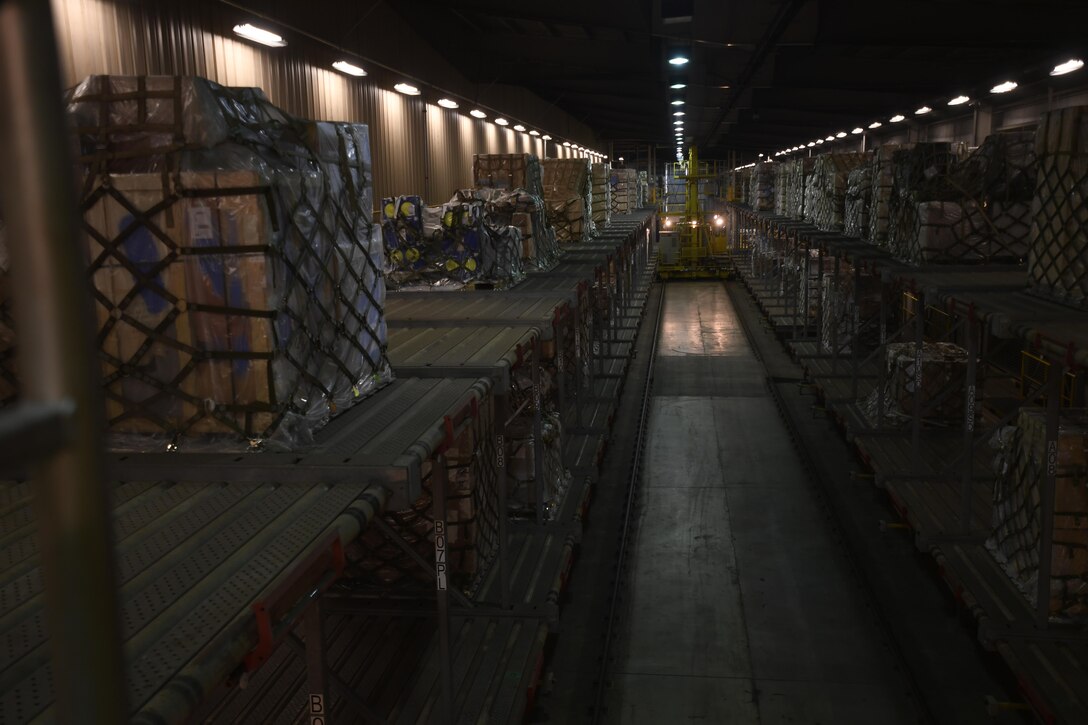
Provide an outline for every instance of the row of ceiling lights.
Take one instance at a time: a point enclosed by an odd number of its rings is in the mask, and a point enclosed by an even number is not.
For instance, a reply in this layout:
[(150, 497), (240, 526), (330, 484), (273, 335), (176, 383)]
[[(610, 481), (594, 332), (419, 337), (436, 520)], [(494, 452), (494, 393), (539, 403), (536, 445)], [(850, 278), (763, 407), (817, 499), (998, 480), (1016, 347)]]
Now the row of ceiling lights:
[[(686, 104), (682, 98), (674, 98), (670, 103), (670, 107), (674, 109), (672, 115), (674, 119), (674, 128), (676, 144), (676, 157), (678, 161), (683, 161), (683, 149), (684, 119), (685, 113), (681, 108)], [(669, 58), (668, 63), (675, 68), (680, 68), (688, 64), (689, 60), (685, 55), (675, 55)], [(675, 82), (670, 85), (671, 90), (678, 91), (686, 88), (686, 84), (682, 82)]]
[[(241, 37), (270, 47), (280, 48), (288, 45), (282, 36), (268, 30), (246, 23), (234, 26), (233, 31)], [(363, 77), (368, 75), (365, 69), (346, 60), (338, 60), (331, 65), (335, 70), (354, 77)], [(599, 160), (606, 160), (608, 156), (583, 146), (563, 140), (562, 146), (585, 154)], [(405, 82), (399, 82), (394, 85), (394, 90), (407, 96), (418, 96), (423, 93), (418, 86)], [(522, 123), (514, 123), (512, 130), (548, 141), (554, 139), (551, 135), (527, 128)], [(457, 101), (444, 97), (437, 101), (437, 105), (450, 110), (458, 109), (460, 105)], [(486, 113), (477, 107), (468, 112), (474, 118), (485, 121), (488, 117)], [(510, 125), (510, 121), (498, 115), (493, 121), (498, 126), (505, 127)]]
[[(781, 156), (821, 145), (826, 142), (833, 142), (848, 136), (847, 132), (841, 131), (822, 139), (818, 139), (776, 152), (775, 156)], [(1049, 76), (1061, 76), (1081, 69), (1085, 64), (1083, 60), (1074, 58), (1058, 64), (1050, 71)], [(1010, 92), (1016, 89), (1019, 84), (1009, 79), (990, 88), (991, 94), (1002, 94)], [(947, 101), (947, 106), (958, 106), (969, 102), (972, 98), (963, 94), (959, 94)], [(914, 115), (919, 116), (933, 112), (931, 107), (924, 105), (914, 111)], [(907, 118), (902, 114), (895, 114), (887, 120), (891, 123), (898, 123), (903, 121)], [(868, 129), (878, 129), (884, 124), (878, 120), (868, 124)], [(859, 126), (852, 129), (850, 134), (857, 135), (864, 133), (865, 129)], [(739, 170), (755, 165), (750, 164), (735, 169)], [(758, 158), (764, 158), (762, 152)]]

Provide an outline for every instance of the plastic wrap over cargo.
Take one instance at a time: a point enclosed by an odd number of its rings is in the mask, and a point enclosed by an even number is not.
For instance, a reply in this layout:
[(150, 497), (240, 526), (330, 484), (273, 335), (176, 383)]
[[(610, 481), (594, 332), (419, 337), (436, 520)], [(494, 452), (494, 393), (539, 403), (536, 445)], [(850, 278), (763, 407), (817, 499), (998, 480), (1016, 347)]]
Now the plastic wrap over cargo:
[(776, 164), (769, 161), (757, 164), (753, 169), (751, 184), (747, 201), (751, 208), (757, 211), (771, 211), (774, 207), (775, 178)]
[(852, 171), (866, 165), (871, 161), (868, 153), (825, 153), (816, 157), (811, 175), (810, 198), (806, 206), (806, 219), (810, 219), (822, 231), (843, 231), (845, 222), (845, 208), (849, 176)]
[(777, 163), (774, 168), (774, 182), (773, 209), (776, 216), (786, 216), (788, 205), (788, 192), (790, 177), (792, 173), (793, 166), (798, 162), (795, 158)]
[(476, 154), (473, 158), (473, 179), (475, 188), (490, 188), (506, 190), (522, 189), (535, 196), (543, 196), (543, 174), (540, 160), (534, 154)]
[(554, 266), (559, 256), (559, 249), (555, 231), (547, 221), (547, 206), (541, 197), (520, 189), (508, 190), (486, 188), (482, 189), (466, 189), (458, 191), (451, 202), (466, 201), (478, 201), (484, 204), (484, 224), (492, 234), (502, 234), (505, 227), (515, 227), (520, 234), (522, 267), (527, 271), (534, 270), (544, 271)]
[[(1088, 457), (1088, 409), (1061, 410), (1056, 451), (1048, 456), (1046, 433), (1046, 410), (1042, 408), (1020, 408), (1016, 426), (1000, 428), (990, 443), (997, 451), (994, 468), (997, 475), (993, 501), (992, 532), (985, 545), (1033, 607), (1037, 606), (1040, 555), (1050, 558), (1049, 600), (1046, 610), (1051, 621), (1058, 623), (1088, 624)], [(1053, 542), (1049, 551), (1042, 551), (1042, 512), (1040, 503), (1049, 461), (1056, 466), (1053, 520)]]
[(786, 187), (786, 216), (797, 219), (801, 219), (805, 217), (807, 189), (807, 184), (811, 175), (815, 160), (812, 156), (794, 160), (789, 170)]
[[(916, 391), (923, 421), (929, 424), (950, 426), (963, 423), (964, 385), (966, 376), (967, 350), (949, 342), (924, 342), (920, 356), (916, 355), (916, 343), (891, 343), (886, 346), (887, 383), (885, 390), (885, 418), (892, 421), (909, 419), (914, 415)], [(879, 425), (879, 392), (875, 390), (866, 402), (865, 411), (871, 422)], [(921, 370), (916, 369), (920, 358)]]
[(893, 254), (902, 259), (909, 259), (916, 229), (916, 204), (927, 199), (922, 190), (929, 181), (948, 174), (955, 158), (949, 143), (920, 143), (894, 153), (892, 164), (892, 186), (888, 209), (889, 219), (887, 246)]
[(872, 168), (870, 161), (869, 165), (859, 167), (852, 170), (848, 177), (847, 188), (844, 206), (844, 234), (848, 236), (865, 239), (869, 234), (869, 220)]
[(898, 151), (912, 148), (911, 144), (886, 144), (875, 150), (871, 166), (870, 184), (869, 231), (865, 238), (872, 243), (882, 247), (888, 247), (888, 238), (891, 221), (891, 200), (894, 181), (894, 157)]
[(591, 168), (592, 213), (593, 220), (598, 229), (602, 229), (610, 224), (612, 212), (612, 194), (610, 181), (611, 175), (611, 165), (607, 163), (592, 163)]
[(855, 337), (863, 347), (875, 347), (879, 342), (879, 326), (870, 323), (879, 312), (881, 295), (880, 277), (873, 274), (859, 273), (855, 281), (855, 267), (841, 259), (838, 275), (832, 270), (823, 274), (821, 282), (822, 321), (821, 336), (823, 349), (830, 351), (837, 347), (839, 354), (851, 352)]
[(1088, 106), (1078, 106), (1044, 114), (1037, 132), (1035, 149), (1038, 161), (1038, 175), (1032, 210), (1033, 221), (1028, 265), (1029, 279), (1037, 291), (1067, 303), (1088, 308)]
[(485, 222), (485, 205), (484, 201), (455, 199), (446, 204), (427, 207), (417, 195), (383, 199), (381, 226), (387, 257), (386, 272), (390, 285), (397, 289), (420, 288), (440, 288), (459, 289), (468, 285), (505, 288), (524, 278), (521, 234), (516, 226), (489, 227)]
[(631, 213), (639, 208), (638, 191), (638, 175), (636, 170), (627, 168), (613, 168), (610, 182), (612, 189), (612, 216)]
[(372, 232), (371, 159), (366, 125), (307, 122), (287, 116), (256, 89), (229, 89), (199, 78), (92, 76), (70, 93), (68, 115), (78, 135), (83, 182), (81, 206), (93, 290), (108, 423), (113, 445), (146, 449), (202, 445), (229, 448), (266, 442), (291, 447), (306, 443), (329, 417), (361, 399), (392, 379), (385, 351), (384, 295), (380, 238)]
[(646, 208), (649, 204), (649, 179), (647, 171), (639, 171), (638, 174), (637, 188), (638, 208)]
[(910, 261), (923, 263), (1021, 261), (1027, 256), (1027, 242), (1030, 232), (1030, 205), (1023, 202), (991, 202), (985, 207), (971, 200), (960, 203), (948, 201), (931, 201), (916, 204), (912, 230), (907, 237), (903, 257)]
[(590, 162), (586, 159), (546, 159), (542, 162), (544, 183), (544, 196), (549, 222), (556, 232), (557, 240), (561, 243), (577, 243), (586, 241), (596, 233), (592, 218), (592, 198), (590, 176)]

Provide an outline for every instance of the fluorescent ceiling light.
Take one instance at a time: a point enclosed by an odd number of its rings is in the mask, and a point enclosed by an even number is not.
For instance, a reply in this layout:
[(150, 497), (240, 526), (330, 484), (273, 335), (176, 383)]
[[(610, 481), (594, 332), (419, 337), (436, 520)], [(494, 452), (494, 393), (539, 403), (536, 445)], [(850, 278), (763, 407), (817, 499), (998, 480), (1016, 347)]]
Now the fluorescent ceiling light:
[(840, 138), (838, 139), (845, 138), (848, 134), (844, 131), (840, 131), (835, 134), (835, 138)]
[(815, 146), (815, 142), (809, 142), (807, 145), (807, 147), (813, 147)]
[(864, 129), (860, 127), (855, 127), (852, 131), (851, 133), (856, 135), (864, 132)]
[(534, 129), (529, 131), (529, 135), (534, 136), (540, 136), (540, 132)]
[(268, 30), (247, 23), (234, 26), (233, 30), (238, 35), (249, 40), (271, 47), (285, 47), (287, 44), (283, 37)]
[(682, 89), (686, 87), (686, 84), (682, 83), (675, 83), (670, 86), (671, 89), (677, 90)]
[(828, 141), (833, 141), (835, 140), (835, 136), (833, 135), (829, 135), (823, 140)]
[(406, 95), (415, 96), (420, 95), (420, 90), (416, 87), (407, 83), (402, 82), (395, 84), (394, 89), (399, 92)]
[(822, 144), (825, 142), (824, 139), (818, 139), (814, 142), (818, 145)]
[(333, 68), (343, 73), (357, 77), (362, 77), (367, 75), (366, 70), (345, 60), (340, 60), (332, 63)]
[(562, 145), (566, 147), (570, 147), (571, 145), (572, 144), (568, 141), (564, 141)]
[(520, 132), (525, 132), (526, 128), (522, 125), (521, 124), (517, 124), (514, 126), (514, 130)]
[(494, 120), (495, 125), (505, 126), (509, 125), (509, 121), (505, 118), (499, 117)]
[(961, 105), (968, 102), (971, 99), (965, 95), (960, 95), (948, 101), (948, 105), (952, 106)]
[(675, 56), (670, 58), (668, 62), (672, 65), (677, 66), (685, 65), (689, 62), (689, 58), (682, 56)]
[(1006, 81), (996, 85), (991, 89), (991, 93), (997, 94), (1006, 93), (1011, 91), (1018, 87), (1017, 83), (1013, 81)]
[(687, 114), (684, 113), (686, 112), (681, 111), (677, 111), (673, 113), (674, 116), (681, 117)]
[(439, 100), (438, 99), (437, 104), (442, 107), (449, 109), (457, 109), (459, 106), (459, 104), (451, 99), (443, 98)]
[(481, 119), (487, 119), (486, 113), (478, 109), (474, 109), (470, 111), (470, 115), (476, 118)]
[(1050, 73), (1051, 76), (1057, 76), (1066, 74), (1081, 69), (1084, 65), (1084, 61), (1079, 59), (1071, 59), (1055, 66)]
[(551, 140), (552, 138), (549, 134), (545, 134), (541, 136), (541, 139), (545, 141)]
[(678, 120), (674, 120), (674, 125), (677, 126), (681, 126), (685, 125), (683, 120), (676, 119)]
[(933, 110), (927, 106), (923, 106), (915, 110), (915, 115), (923, 115), (931, 112)]
[(905, 120), (905, 116), (901, 114), (896, 114), (889, 119), (889, 122), (896, 123), (900, 122)]
[(882, 126), (882, 123), (878, 121), (874, 121), (868, 126), (871, 130), (872, 129), (878, 128)]
[(676, 106), (680, 106), (684, 105), (684, 101), (682, 100), (675, 100), (671, 102), (671, 105)]

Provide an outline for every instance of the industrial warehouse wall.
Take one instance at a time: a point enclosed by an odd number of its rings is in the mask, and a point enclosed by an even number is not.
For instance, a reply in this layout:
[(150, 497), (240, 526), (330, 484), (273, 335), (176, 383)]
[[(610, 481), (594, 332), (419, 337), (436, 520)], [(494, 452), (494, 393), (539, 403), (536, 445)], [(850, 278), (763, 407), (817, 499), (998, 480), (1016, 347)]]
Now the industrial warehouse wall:
[[(537, 138), (467, 116), (468, 107), (453, 111), (391, 90), (402, 77), (381, 67), (368, 65), (369, 76), (361, 78), (348, 77), (328, 67), (341, 55), (315, 42), (292, 42), (285, 48), (266, 48), (236, 39), (229, 29), (248, 18), (230, 6), (210, 0), (132, 2), (128, 0), (51, 0), (56, 24), (62, 75), (68, 87), (93, 74), (166, 75), (199, 75), (229, 86), (254, 86), (263, 89), (274, 103), (297, 116), (321, 120), (362, 122), (369, 124), (374, 167), (375, 200), (398, 194), (421, 194), (430, 202), (446, 201), (457, 189), (472, 185), (472, 154), (526, 152), (555, 157), (572, 157), (571, 150), (553, 141), (546, 143)], [(522, 89), (498, 88), (487, 98), (498, 110), (531, 123), (536, 117), (561, 126), (584, 144), (593, 142), (590, 130)], [(448, 66), (439, 69), (446, 80), (455, 72)], [(544, 132), (557, 133), (557, 129), (544, 127)]]

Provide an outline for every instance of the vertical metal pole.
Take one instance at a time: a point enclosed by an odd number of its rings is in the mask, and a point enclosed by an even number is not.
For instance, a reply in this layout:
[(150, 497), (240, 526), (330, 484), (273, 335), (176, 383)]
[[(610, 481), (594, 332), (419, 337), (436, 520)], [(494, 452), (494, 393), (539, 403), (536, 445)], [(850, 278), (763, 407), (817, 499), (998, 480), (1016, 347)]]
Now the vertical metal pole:
[[(840, 309), (841, 305), (837, 300), (836, 294), (836, 303), (833, 310), (834, 316), (831, 322), (831, 342), (832, 346), (831, 355), (831, 365), (832, 375), (837, 374), (840, 348), (839, 341)], [(838, 286), (841, 263), (841, 255), (837, 254), (834, 259), (833, 273), (834, 281), (834, 286)]]
[(920, 448), (921, 424), (922, 420), (922, 396), (923, 374), (922, 367), (924, 339), (924, 296), (920, 294), (916, 299), (915, 322), (914, 381), (912, 428), (912, 458), (914, 471), (917, 475), (921, 471)]
[(508, 492), (509, 478), (507, 462), (507, 419), (510, 413), (509, 397), (510, 383), (506, 381), (507, 388), (495, 398), (495, 447), (498, 493), (499, 519), (498, 517), (499, 540), (500, 600), (504, 609), (509, 606), (510, 589), (509, 583), (508, 540)]
[(1048, 392), (1046, 414), (1046, 467), (1042, 482), (1039, 511), (1041, 516), (1039, 561), (1038, 566), (1036, 623), (1041, 628), (1048, 625), (1050, 610), (1050, 590), (1052, 567), (1054, 524), (1055, 494), (1057, 476), (1061, 386), (1064, 375), (1063, 365), (1055, 361), (1048, 370)]
[(442, 711), (439, 715), (439, 722), (452, 725), (454, 718), (453, 703), (451, 633), (449, 606), (449, 578), (447, 510), (446, 493), (448, 478), (445, 455), (439, 453), (434, 460), (432, 479), (432, 512), (434, 521), (436, 585), (436, 605), (438, 618), (440, 673), (442, 700)]
[(330, 725), (332, 721), (327, 698), (327, 681), (323, 619), (320, 607), (320, 599), (305, 612), (302, 623), (305, 641), (305, 654), (307, 670), (308, 702), (308, 717), (306, 721), (310, 725)]
[(540, 367), (541, 353), (541, 344), (538, 339), (534, 344), (533, 364), (531, 373), (532, 377), (532, 391), (534, 410), (533, 432), (534, 444), (534, 473), (536, 493), (537, 517), (537, 523), (541, 525), (544, 523), (544, 502), (545, 498), (543, 422)]
[(856, 400), (858, 396), (859, 381), (860, 337), (860, 315), (861, 275), (860, 266), (855, 263), (853, 278), (853, 293), (851, 343), (852, 371), (851, 396)]
[(975, 419), (978, 346), (978, 333), (974, 310), (969, 309), (965, 327), (968, 358), (965, 385), (965, 400), (961, 489), (961, 532), (965, 535), (970, 534), (972, 523), (972, 499)]
[[(808, 268), (810, 258), (807, 237), (802, 247), (803, 267), (803, 271), (801, 276), (799, 289), (801, 300), (800, 307), (807, 311), (808, 287)], [(792, 323), (791, 339), (797, 340), (798, 336), (798, 327), (799, 323), (798, 314), (799, 310), (795, 306)], [(807, 328), (807, 315), (804, 319)]]
[(24, 399), (27, 404), (69, 404), (75, 409), (69, 423), (70, 444), (30, 470), (40, 551), (57, 723), (116, 723), (128, 721), (116, 596), (117, 585), (112, 551), (109, 496), (103, 475), (102, 451), (103, 408), (93, 347), (94, 318), (78, 231), (75, 174), (68, 153), (70, 136), (61, 107), (61, 81), (49, 2), (38, 0), (0, 0), (0, 177), (0, 193), (7, 230)]

